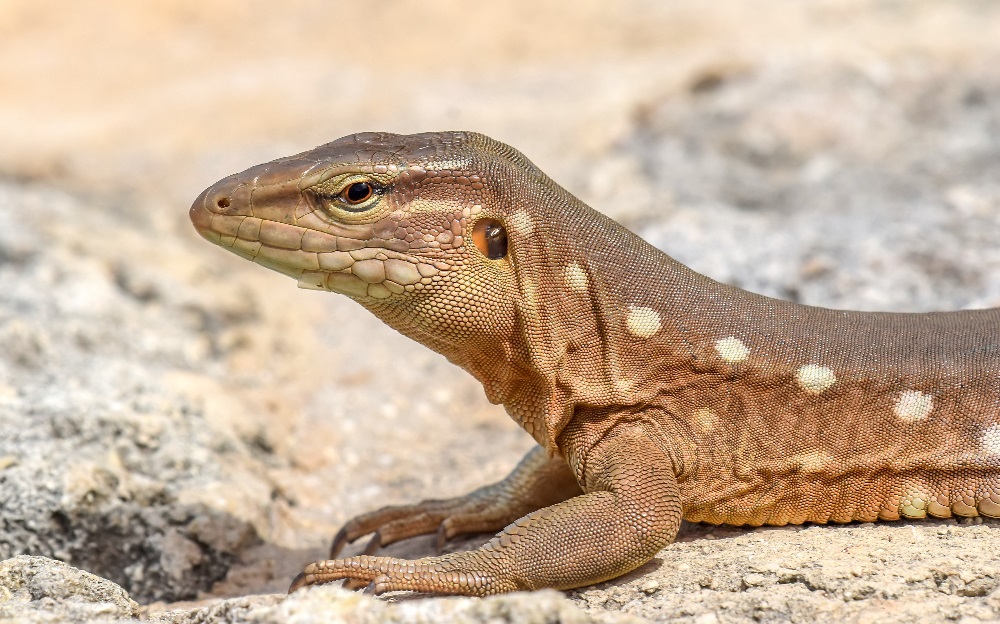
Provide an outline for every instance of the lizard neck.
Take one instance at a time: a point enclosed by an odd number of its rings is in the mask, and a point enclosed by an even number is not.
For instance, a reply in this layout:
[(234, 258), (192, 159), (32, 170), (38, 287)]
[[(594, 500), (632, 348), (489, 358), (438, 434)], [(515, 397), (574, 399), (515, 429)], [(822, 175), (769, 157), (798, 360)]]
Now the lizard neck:
[(512, 321), (506, 331), (499, 331), (505, 323), (496, 323), (489, 332), (457, 333), (450, 332), (435, 321), (436, 317), (427, 313), (426, 308), (434, 306), (433, 299), (421, 301), (409, 301), (401, 305), (379, 302), (361, 302), (369, 311), (401, 333), (443, 355), (452, 363), (464, 369), (481, 383), (490, 402), (503, 405), (513, 419), (537, 441), (548, 448), (552, 447), (545, 416), (549, 381), (535, 364), (530, 347), (525, 339), (526, 321), (516, 309), (511, 315)]
[[(399, 302), (362, 302), (371, 311), (395, 329), (442, 354), (481, 381), (490, 402), (503, 404), (513, 419), (552, 453), (559, 452), (559, 435), (581, 409), (612, 409), (639, 406), (652, 402), (670, 378), (685, 379), (684, 372), (697, 365), (688, 336), (698, 322), (698, 314), (719, 302), (727, 306), (741, 290), (719, 284), (688, 269), (608, 218), (555, 187), (548, 197), (540, 197), (537, 209), (518, 211), (508, 217), (512, 253), (505, 260), (508, 280), (501, 290), (481, 276), (480, 286), (471, 290), (484, 296), (499, 290), (502, 297), (485, 307), (502, 311), (472, 332), (458, 332), (433, 312), (456, 296), (445, 289), (438, 300), (431, 296)], [(629, 280), (616, 278), (628, 272)]]

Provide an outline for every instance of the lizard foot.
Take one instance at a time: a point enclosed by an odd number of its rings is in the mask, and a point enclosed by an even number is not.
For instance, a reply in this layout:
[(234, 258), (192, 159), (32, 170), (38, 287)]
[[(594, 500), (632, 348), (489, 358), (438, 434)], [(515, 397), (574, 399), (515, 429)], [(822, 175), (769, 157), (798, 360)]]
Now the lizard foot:
[(335, 560), (321, 561), (310, 564), (295, 579), (289, 589), (289, 593), (308, 586), (346, 579), (345, 586), (354, 589), (364, 588), (365, 592), (377, 595), (390, 591), (415, 591), (482, 596), (520, 589), (512, 582), (502, 582), (494, 575), (482, 569), (476, 570), (475, 560), (479, 557), (472, 553), (457, 553), (466, 557), (436, 557), (415, 561), (364, 555)]
[(440, 500), (427, 500), (416, 504), (385, 507), (376, 511), (360, 515), (347, 522), (334, 537), (330, 551), (330, 559), (336, 559), (346, 545), (366, 535), (373, 535), (363, 551), (366, 555), (374, 554), (378, 548), (415, 536), (436, 533), (438, 551), (444, 548), (447, 541), (461, 535), (477, 533), (494, 533), (528, 513), (583, 493), (562, 458), (550, 459), (540, 447), (529, 452), (510, 475), (500, 482), (480, 488), (464, 496)]
[(531, 510), (505, 508), (473, 495), (445, 500), (430, 500), (411, 505), (392, 506), (355, 517), (342, 527), (333, 540), (330, 551), (330, 558), (336, 558), (346, 545), (366, 535), (373, 535), (362, 552), (367, 555), (373, 554), (380, 548), (404, 539), (425, 534), (437, 533), (436, 547), (440, 551), (449, 539), (465, 534), (496, 531)]

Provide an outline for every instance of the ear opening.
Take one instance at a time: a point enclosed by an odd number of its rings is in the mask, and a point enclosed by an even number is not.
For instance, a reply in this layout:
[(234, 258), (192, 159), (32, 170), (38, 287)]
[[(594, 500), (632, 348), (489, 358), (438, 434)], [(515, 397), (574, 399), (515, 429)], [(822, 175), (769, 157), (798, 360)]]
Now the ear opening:
[(508, 251), (508, 240), (506, 227), (500, 220), (489, 218), (483, 218), (476, 222), (473, 228), (472, 239), (477, 248), (487, 257), (494, 260), (504, 258)]

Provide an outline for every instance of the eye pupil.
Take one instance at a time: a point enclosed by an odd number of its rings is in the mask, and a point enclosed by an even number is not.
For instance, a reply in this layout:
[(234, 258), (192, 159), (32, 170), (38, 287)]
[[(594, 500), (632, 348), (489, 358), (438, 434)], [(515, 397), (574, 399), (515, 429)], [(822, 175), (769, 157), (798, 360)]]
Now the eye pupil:
[(343, 197), (350, 203), (355, 204), (360, 203), (370, 198), (374, 192), (372, 185), (366, 182), (355, 182), (347, 187), (343, 192)]

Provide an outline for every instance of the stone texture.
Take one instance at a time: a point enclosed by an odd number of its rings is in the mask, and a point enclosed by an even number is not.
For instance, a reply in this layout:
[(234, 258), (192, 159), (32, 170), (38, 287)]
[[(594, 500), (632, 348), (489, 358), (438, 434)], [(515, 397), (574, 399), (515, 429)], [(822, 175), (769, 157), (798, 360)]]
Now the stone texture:
[(631, 624), (641, 622), (639, 618), (627, 615), (610, 613), (589, 613), (576, 606), (560, 593), (550, 590), (532, 593), (519, 593), (474, 600), (459, 598), (439, 598), (385, 602), (330, 586), (325, 586), (300, 592), (280, 602), (263, 598), (229, 600), (213, 606), (183, 613), (177, 612), (151, 615), (150, 620), (175, 624), (197, 624), (203, 622), (253, 622), (263, 624), (304, 624), (330, 622), (349, 624), (434, 624), (440, 622), (453, 622), (463, 624), (545, 624), (553, 622), (568, 624)]
[(34, 622), (43, 623), (52, 622), (79, 623), (130, 620), (138, 616), (138, 606), (121, 587), (111, 582), (63, 563), (42, 557), (22, 555), (0, 562), (0, 621)]

